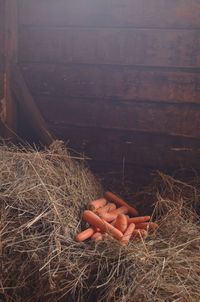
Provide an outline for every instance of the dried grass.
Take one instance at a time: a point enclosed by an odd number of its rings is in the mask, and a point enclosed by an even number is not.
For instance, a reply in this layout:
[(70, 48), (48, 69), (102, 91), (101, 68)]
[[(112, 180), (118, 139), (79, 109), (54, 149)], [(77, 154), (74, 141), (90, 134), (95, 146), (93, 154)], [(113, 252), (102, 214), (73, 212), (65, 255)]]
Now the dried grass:
[(76, 243), (73, 239), (77, 230), (86, 225), (80, 226), (80, 215), (88, 200), (101, 195), (102, 191), (101, 187), (91, 174), (79, 163), (71, 159), (67, 151), (60, 145), (53, 145), (49, 151), (39, 152), (31, 150), (21, 150), (4, 146), (0, 147), (0, 182), (1, 186), (0, 195), (0, 249), (1, 265), (0, 292), (7, 301), (23, 301), (27, 302), (46, 301), (73, 301), (140, 302), (180, 302), (184, 301), (195, 302), (200, 302), (200, 229), (198, 223), (198, 217), (194, 209), (199, 206), (200, 199), (199, 178), (194, 185), (184, 183), (158, 172), (154, 183), (142, 193), (143, 200), (151, 198), (155, 203), (154, 217), (159, 220), (159, 228), (156, 234), (152, 234), (145, 242), (140, 240), (134, 241), (127, 247), (122, 247), (116, 242), (112, 240), (95, 244), (91, 242), (85, 243)]

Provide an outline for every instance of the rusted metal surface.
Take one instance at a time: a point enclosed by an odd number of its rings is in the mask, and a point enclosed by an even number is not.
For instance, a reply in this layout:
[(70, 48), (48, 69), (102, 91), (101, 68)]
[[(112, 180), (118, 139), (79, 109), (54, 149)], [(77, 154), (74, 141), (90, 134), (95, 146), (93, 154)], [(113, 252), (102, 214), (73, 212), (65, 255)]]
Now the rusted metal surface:
[(19, 0), (19, 62), (26, 82), (40, 109), (51, 129), (55, 134), (69, 142), (69, 146), (90, 156), (96, 161), (121, 163), (123, 158), (130, 164), (155, 168), (160, 167), (197, 166), (200, 161), (199, 145), (200, 141), (200, 4), (198, 0), (159, 1), (155, 0), (116, 0), (107, 1), (103, 0), (57, 0)]
[(3, 4), (2, 13), (4, 17), (3, 20), (3, 32), (4, 30), (3, 37), (4, 37), (3, 44), (3, 88), (3, 96), (1, 100), (1, 121), (4, 125), (4, 129), (0, 133), (7, 138), (14, 138), (16, 134), (17, 123), (16, 116), (16, 105), (11, 92), (10, 78), (11, 78), (11, 65), (17, 62), (18, 42), (18, 9), (16, 0), (6, 0)]
[(187, 103), (191, 103), (200, 104), (200, 73), (193, 69), (186, 70), (178, 69), (170, 69), (144, 68), (128, 66), (94, 65), (90, 65), (78, 64), (74, 65), (70, 64), (59, 64), (31, 63), (25, 64), (25, 63), (20, 66), (33, 94), (37, 96), (50, 96), (56, 98), (65, 97), (63, 98), (74, 97), (85, 99), (91, 98), (119, 100), (124, 101), (141, 101), (163, 103), (174, 103), (178, 104)]
[(198, 105), (190, 104), (184, 104), (180, 106), (179, 104), (140, 102), (112, 101), (101, 99), (91, 101), (90, 99), (72, 98), (54, 98), (50, 99), (48, 96), (41, 98), (36, 98), (37, 103), (47, 120), (53, 124), (63, 126), (67, 125), (105, 129), (136, 131), (145, 133), (174, 135), (191, 138), (200, 138), (200, 111)]
[(4, 67), (5, 69), (4, 62), (4, 55), (5, 31), (4, 24), (5, 26), (4, 13), (5, 4), (4, 0), (0, 0), (0, 46), (1, 44), (0, 51), (0, 122), (1, 120), (0, 127), (0, 131), (2, 134), (5, 130), (3, 126), (3, 122), (1, 121), (5, 120), (5, 108), (4, 89)]
[[(200, 30), (171, 30), (149, 29), (93, 28), (81, 28), (77, 27), (59, 28), (24, 27), (20, 29), (19, 38), (19, 57), (22, 62), (43, 62), (99, 64), (131, 65), (165, 67), (200, 67), (200, 57), (199, 53), (200, 37)], [(37, 51), (35, 48), (37, 44)]]
[(200, 28), (200, 5), (199, 0), (147, 0), (109, 0), (111, 1), (103, 0), (55, 0), (19, 0), (20, 6), (20, 24), (28, 25), (47, 26), (83, 26), (122, 27), (145, 27), (149, 28), (153, 27), (158, 28)]

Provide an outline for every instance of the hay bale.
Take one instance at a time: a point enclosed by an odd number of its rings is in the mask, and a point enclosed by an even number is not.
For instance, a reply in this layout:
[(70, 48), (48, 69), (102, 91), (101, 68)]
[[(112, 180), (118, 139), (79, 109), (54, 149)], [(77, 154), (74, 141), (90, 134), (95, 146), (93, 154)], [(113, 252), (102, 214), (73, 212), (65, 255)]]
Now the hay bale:
[(73, 250), (73, 239), (80, 225), (80, 216), (87, 202), (101, 194), (101, 187), (92, 174), (79, 162), (73, 160), (61, 143), (57, 142), (47, 151), (39, 152), (35, 150), (19, 149), (13, 146), (9, 147), (4, 145), (0, 147), (0, 255), (2, 262), (2, 276), (0, 285), (1, 293), (6, 295), (8, 301), (36, 301), (46, 295), (53, 293), (59, 297), (75, 283), (79, 273), (72, 258), (65, 258), (65, 253), (70, 253), (69, 247)]
[(96, 244), (92, 242), (82, 243), (76, 243), (73, 239), (76, 232), (81, 228), (80, 221), (80, 215), (88, 200), (101, 195), (101, 188), (92, 175), (78, 163), (73, 161), (64, 148), (55, 146), (50, 151), (40, 152), (14, 149), (3, 146), (0, 150), (0, 181), (1, 185), (0, 198), (0, 211), (1, 215), (0, 230), (0, 252), (2, 267), (2, 273), (0, 287), (2, 295), (9, 301), (85, 301), (128, 302), (132, 301), (145, 302), (200, 301), (200, 229), (198, 223), (198, 218), (193, 206), (199, 203), (200, 189), (196, 186), (182, 183), (160, 173), (157, 178), (155, 183), (143, 193), (143, 201), (147, 195), (155, 202), (155, 215), (159, 220), (159, 228), (156, 234), (152, 234), (145, 242), (133, 241), (128, 247), (122, 247), (115, 240), (110, 240)]

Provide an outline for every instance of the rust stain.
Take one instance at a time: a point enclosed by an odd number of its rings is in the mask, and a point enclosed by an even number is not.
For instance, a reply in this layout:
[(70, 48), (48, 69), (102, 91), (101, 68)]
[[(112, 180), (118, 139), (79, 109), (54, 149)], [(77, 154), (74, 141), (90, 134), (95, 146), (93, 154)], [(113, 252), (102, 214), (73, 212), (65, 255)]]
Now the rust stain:
[(6, 120), (6, 102), (5, 98), (4, 98), (0, 100), (0, 119), (4, 124)]

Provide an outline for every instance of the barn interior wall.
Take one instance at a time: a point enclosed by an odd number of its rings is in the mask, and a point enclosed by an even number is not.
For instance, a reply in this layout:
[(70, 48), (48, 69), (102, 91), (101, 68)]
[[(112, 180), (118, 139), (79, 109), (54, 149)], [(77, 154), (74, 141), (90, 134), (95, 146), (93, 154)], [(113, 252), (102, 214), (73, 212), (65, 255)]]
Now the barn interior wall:
[(4, 80), (3, 82), (4, 74), (4, 32), (5, 34), (4, 27), (4, 0), (0, 0), (0, 100), (2, 100), (4, 95)]
[(200, 4), (198, 0), (123, 0), (76, 0), (18, 0), (19, 23), (18, 60), (26, 82), (51, 131), (59, 138), (64, 139), (70, 148), (82, 153), (92, 159), (92, 164), (97, 167), (112, 166), (121, 171), (125, 166), (134, 171), (139, 167), (150, 169), (167, 169), (185, 167), (196, 167), (200, 157), (200, 20)]

